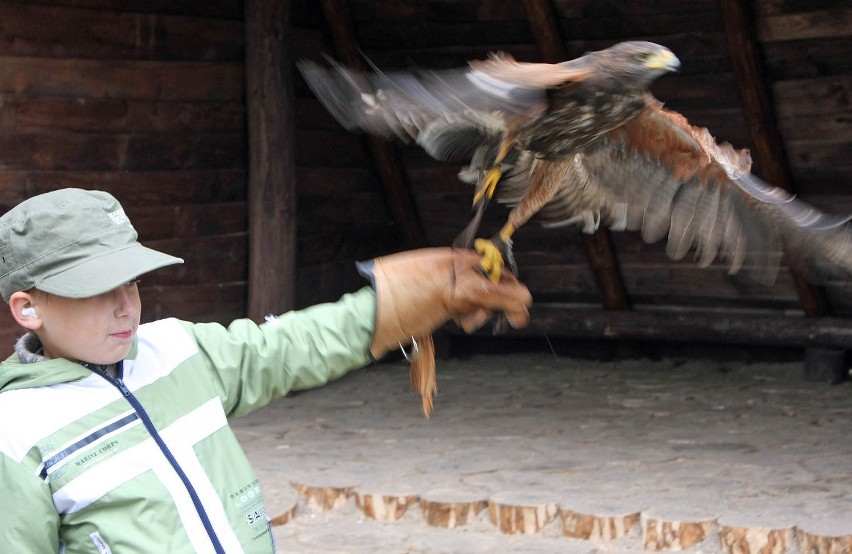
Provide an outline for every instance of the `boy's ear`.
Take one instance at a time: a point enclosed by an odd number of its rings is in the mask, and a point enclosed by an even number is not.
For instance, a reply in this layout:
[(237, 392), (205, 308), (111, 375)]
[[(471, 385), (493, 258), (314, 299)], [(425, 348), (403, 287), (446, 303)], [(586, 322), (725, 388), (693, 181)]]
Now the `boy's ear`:
[(12, 316), (18, 324), (30, 330), (36, 330), (42, 326), (42, 322), (35, 310), (34, 299), (32, 295), (26, 292), (14, 292), (9, 299), (9, 305)]

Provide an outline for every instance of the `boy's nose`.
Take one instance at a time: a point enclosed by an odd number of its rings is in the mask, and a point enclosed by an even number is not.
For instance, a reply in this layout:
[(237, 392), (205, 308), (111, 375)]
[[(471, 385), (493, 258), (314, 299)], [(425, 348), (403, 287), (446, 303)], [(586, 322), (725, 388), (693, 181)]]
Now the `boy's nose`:
[(134, 315), (136, 308), (135, 298), (137, 294), (135, 287), (129, 286), (120, 286), (113, 292), (115, 296), (115, 314), (117, 317), (130, 315)]

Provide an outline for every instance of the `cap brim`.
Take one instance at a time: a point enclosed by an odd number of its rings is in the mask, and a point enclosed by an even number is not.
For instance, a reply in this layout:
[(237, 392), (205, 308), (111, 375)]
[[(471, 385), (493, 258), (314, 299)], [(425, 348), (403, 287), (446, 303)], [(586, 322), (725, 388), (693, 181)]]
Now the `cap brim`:
[(81, 264), (45, 279), (36, 284), (36, 288), (45, 292), (68, 298), (87, 298), (105, 293), (133, 280), (146, 273), (173, 264), (183, 263), (183, 259), (168, 255), (135, 243), (125, 248), (90, 259)]

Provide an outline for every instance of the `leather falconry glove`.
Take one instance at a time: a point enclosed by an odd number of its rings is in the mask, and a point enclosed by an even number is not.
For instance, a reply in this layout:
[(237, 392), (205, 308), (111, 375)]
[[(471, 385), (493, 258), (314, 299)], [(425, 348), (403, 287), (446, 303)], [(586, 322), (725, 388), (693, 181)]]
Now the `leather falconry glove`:
[(430, 333), (452, 318), (469, 334), (483, 325), (494, 312), (502, 312), (512, 327), (522, 327), (527, 325), (532, 298), (528, 289), (507, 271), (496, 284), (483, 274), (480, 267), (480, 255), (473, 250), (448, 248), (419, 249), (390, 255), (357, 264), (359, 272), (370, 280), (376, 293), (376, 321), (370, 352), (376, 360), (391, 350), (411, 344), (411, 354), (405, 354), (412, 364), (410, 369), (412, 389), (421, 395), (424, 413), (428, 418), (432, 410), (432, 397), (437, 390), (434, 345)]

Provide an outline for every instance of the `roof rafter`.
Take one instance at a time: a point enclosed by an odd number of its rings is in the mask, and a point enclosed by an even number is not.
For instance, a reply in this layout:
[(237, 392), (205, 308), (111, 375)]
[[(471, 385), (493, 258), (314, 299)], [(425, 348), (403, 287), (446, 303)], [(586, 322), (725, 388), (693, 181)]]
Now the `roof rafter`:
[[(752, 17), (741, 0), (718, 0), (731, 60), (746, 120), (754, 147), (754, 153), (764, 179), (774, 185), (794, 194), (795, 190), (780, 135), (777, 129), (769, 95), (761, 70)], [(811, 284), (801, 272), (791, 269), (794, 284), (805, 314), (812, 317), (829, 315), (830, 309), (824, 290)]]
[[(582, 234), (585, 253), (596, 283), (601, 294), (603, 308), (609, 310), (630, 310), (629, 300), (608, 230), (600, 228), (592, 235)], [(567, 56), (556, 23), (556, 17), (552, 6), (548, 0), (524, 0), (527, 12), (543, 61), (551, 63), (557, 63), (565, 60)]]
[[(427, 237), (405, 174), (395, 148), (389, 141), (369, 134), (366, 139), (393, 219), (399, 228), (407, 248), (427, 246)], [(365, 65), (356, 41), (351, 17), (346, 0), (323, 0), (322, 5), (326, 20), (330, 29), (334, 48), (337, 56), (346, 66), (357, 69), (364, 69)]]

